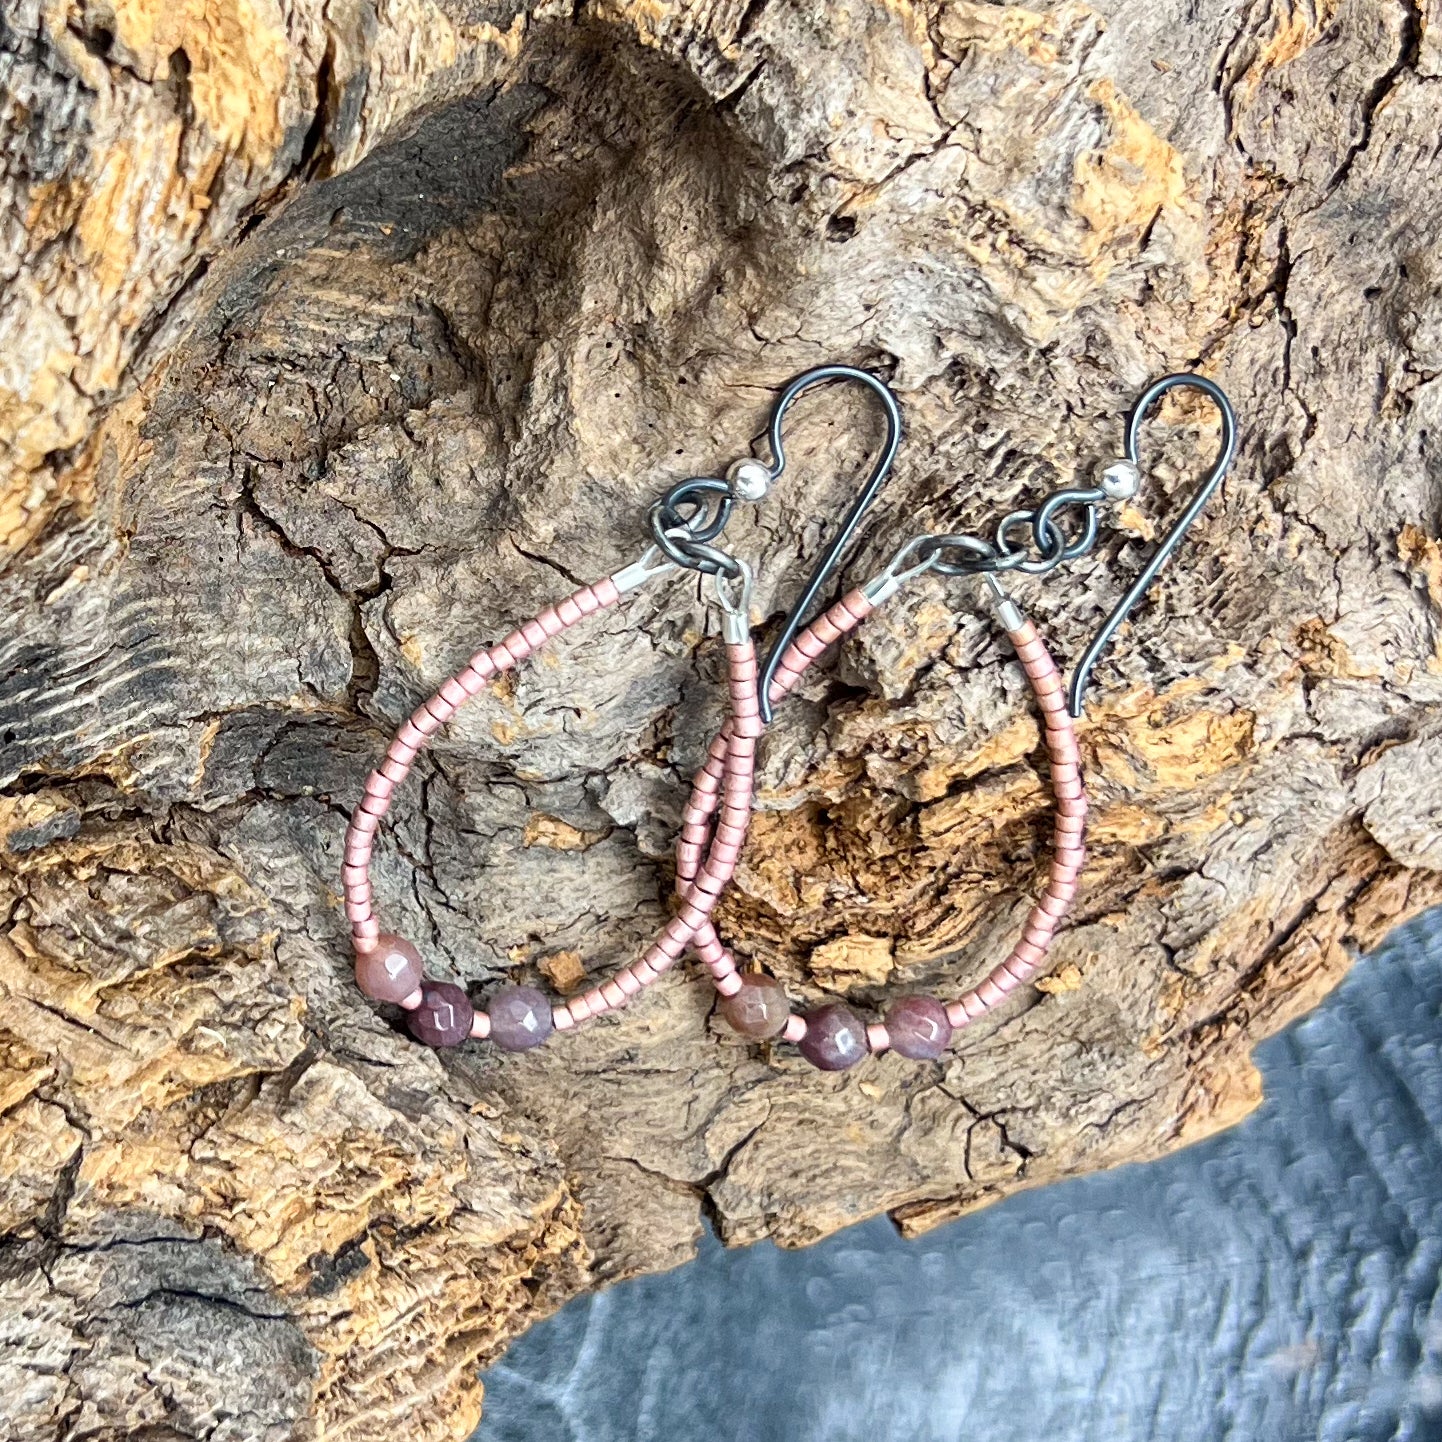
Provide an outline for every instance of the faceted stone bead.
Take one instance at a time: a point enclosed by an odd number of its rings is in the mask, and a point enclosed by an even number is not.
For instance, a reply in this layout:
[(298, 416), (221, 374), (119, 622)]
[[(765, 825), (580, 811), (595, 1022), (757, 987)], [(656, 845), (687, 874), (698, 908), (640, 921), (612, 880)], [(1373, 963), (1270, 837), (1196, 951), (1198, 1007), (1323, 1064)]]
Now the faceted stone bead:
[(358, 986), (365, 995), (379, 1001), (397, 1003), (411, 995), (423, 980), (423, 967), (421, 955), (411, 943), (395, 935), (381, 934), (372, 949), (356, 955), (355, 978)]
[(450, 1047), (458, 1045), (469, 1036), (474, 1014), (474, 1009), (465, 991), (452, 983), (428, 981), (423, 984), (422, 1001), (417, 1009), (407, 1014), (407, 1023), (412, 1034), (420, 1041), (432, 1047)]
[(808, 1030), (798, 1045), (802, 1055), (817, 1068), (827, 1071), (840, 1071), (850, 1068), (869, 1053), (865, 1025), (849, 1008), (839, 1003), (831, 1003), (808, 1013), (805, 1018)]
[(944, 1005), (932, 996), (914, 995), (901, 998), (887, 1011), (885, 1021), (891, 1049), (907, 1059), (928, 1060), (938, 1058), (950, 1043), (952, 1030)]
[(486, 1009), (491, 1021), (490, 1041), (503, 1050), (515, 1052), (528, 1050), (544, 1042), (553, 1030), (552, 1008), (546, 996), (534, 987), (505, 985), (496, 990), (488, 1000)]
[(722, 999), (720, 1009), (727, 1023), (742, 1036), (760, 1039), (777, 1036), (785, 1027), (790, 1013), (788, 1001), (783, 986), (774, 978), (759, 973), (743, 975), (740, 990)]

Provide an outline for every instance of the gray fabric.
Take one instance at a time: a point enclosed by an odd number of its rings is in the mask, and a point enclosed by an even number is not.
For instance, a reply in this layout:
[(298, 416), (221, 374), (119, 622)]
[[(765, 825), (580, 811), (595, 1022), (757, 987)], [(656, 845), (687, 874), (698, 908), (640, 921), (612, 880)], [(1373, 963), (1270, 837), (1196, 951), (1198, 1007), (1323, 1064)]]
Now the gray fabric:
[(1442, 911), (1396, 933), (1313, 1015), (1258, 1050), (1268, 1100), (1243, 1126), (1160, 1163), (1103, 1174), (1023, 1196), (907, 1244), (881, 1219), (799, 1253), (763, 1246), (729, 1254), (709, 1239), (695, 1265), (582, 1299), (524, 1337), (489, 1374), (486, 1416), (474, 1442), (662, 1442), (1117, 1442), (1426, 1442), (1442, 1434)]

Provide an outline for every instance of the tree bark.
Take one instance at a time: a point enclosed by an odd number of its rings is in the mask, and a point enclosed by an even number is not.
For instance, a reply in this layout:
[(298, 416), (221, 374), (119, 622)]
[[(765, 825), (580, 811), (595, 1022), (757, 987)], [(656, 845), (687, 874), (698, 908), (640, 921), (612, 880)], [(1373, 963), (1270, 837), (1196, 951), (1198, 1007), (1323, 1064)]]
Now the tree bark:
[[(479, 1415), (478, 1367), (531, 1322), (586, 1287), (686, 1260), (707, 1218), (728, 1241), (802, 1244), (883, 1210), (913, 1233), (1029, 1185), (1167, 1151), (1238, 1120), (1260, 1097), (1251, 1046), (1317, 1002), (1363, 947), (1442, 894), (1442, 544), (1441, 222), (1442, 18), (1434, 3), (1121, 0), (1030, 9), (978, 3), (461, 4), (461, 0), (12, 0), (4, 7), (0, 419), (8, 446), (0, 489), (0, 1099), (0, 1376), (10, 1437), (462, 1438)], [(877, 367), (903, 394), (908, 440), (852, 573), (864, 574), (917, 528), (979, 528), (1116, 453), (1129, 401), (1165, 369), (1198, 366), (1225, 384), (1244, 422), (1239, 464), (1101, 669), (1081, 741), (1095, 805), (1086, 885), (1053, 974), (931, 1067), (883, 1056), (836, 1078), (718, 1029), (703, 978), (679, 971), (628, 1011), (526, 1056), (425, 1052), (354, 989), (337, 889), (344, 818), (397, 721), (480, 643), (641, 549), (643, 507), (665, 484), (745, 455), (782, 380), (824, 359)], [(800, 998), (956, 988), (984, 974), (1012, 938), (1047, 856), (1048, 798), (1034, 712), (972, 585), (929, 580), (879, 616), (780, 714), (765, 754), (761, 812), (721, 930)], [(381, 912), (441, 973), (484, 987), (505, 974), (567, 987), (636, 953), (667, 913), (667, 853), (688, 777), (718, 719), (718, 634), (696, 584), (667, 581), (467, 707), (405, 785), (376, 866)], [(869, 405), (832, 390), (796, 406), (785, 481), (733, 537), (759, 567), (759, 616), (783, 611), (879, 438)], [(1088, 561), (1017, 592), (1065, 660), (1075, 656), (1182, 504), (1217, 440), (1208, 408), (1175, 404), (1147, 431), (1148, 485)]]

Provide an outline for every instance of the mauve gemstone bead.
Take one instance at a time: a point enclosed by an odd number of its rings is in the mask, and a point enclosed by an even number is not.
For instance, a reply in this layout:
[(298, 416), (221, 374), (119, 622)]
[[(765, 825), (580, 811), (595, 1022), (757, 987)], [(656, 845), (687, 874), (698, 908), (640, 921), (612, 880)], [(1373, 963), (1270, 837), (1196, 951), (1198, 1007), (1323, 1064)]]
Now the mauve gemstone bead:
[(840, 1071), (850, 1068), (869, 1053), (865, 1025), (849, 1008), (839, 1003), (831, 1003), (808, 1013), (805, 1018), (807, 1030), (799, 1045), (802, 1055), (817, 1068), (827, 1071)]
[(502, 1050), (516, 1052), (527, 1050), (544, 1042), (554, 1029), (551, 1004), (543, 993), (530, 986), (503, 985), (489, 997), (486, 1009), (491, 1021), (490, 1040)]
[(774, 1037), (784, 1029), (789, 1015), (789, 1005), (783, 986), (774, 978), (761, 974), (745, 974), (738, 991), (722, 999), (720, 1009), (727, 1023), (742, 1036), (759, 1039)]
[(944, 1005), (932, 996), (913, 995), (901, 998), (886, 1012), (885, 1021), (891, 1049), (907, 1059), (930, 1060), (939, 1057), (950, 1043), (952, 1030)]
[(421, 955), (411, 943), (395, 935), (381, 934), (371, 950), (357, 954), (355, 965), (355, 978), (358, 986), (365, 995), (381, 1002), (400, 1002), (413, 993), (423, 980), (423, 965)]
[(407, 1014), (407, 1023), (412, 1034), (420, 1041), (432, 1047), (450, 1047), (458, 1045), (469, 1036), (474, 1014), (474, 1009), (465, 991), (452, 983), (428, 981), (423, 984), (422, 1001), (417, 1009)]

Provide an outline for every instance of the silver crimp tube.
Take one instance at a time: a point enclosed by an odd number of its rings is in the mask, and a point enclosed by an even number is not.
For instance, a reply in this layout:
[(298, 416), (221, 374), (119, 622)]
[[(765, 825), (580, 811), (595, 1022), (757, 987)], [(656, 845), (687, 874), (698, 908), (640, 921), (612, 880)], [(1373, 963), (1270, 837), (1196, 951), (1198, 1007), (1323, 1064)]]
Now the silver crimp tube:
[(727, 645), (744, 644), (750, 637), (750, 609), (754, 584), (754, 575), (749, 565), (738, 559), (735, 563), (740, 571), (737, 576), (729, 576), (719, 573), (713, 575), (713, 586), (722, 615), (723, 639)]
[(884, 570), (860, 587), (861, 593), (874, 607), (883, 604), (894, 596), (906, 582), (932, 569), (935, 561), (935, 553), (928, 553), (918, 562), (908, 565), (913, 554), (931, 540), (931, 536), (924, 535), (913, 538), (904, 544)]
[(1025, 623), (1025, 615), (1002, 586), (994, 573), (983, 573), (984, 584), (990, 592), (994, 610), (998, 620), (1003, 629), (1010, 633), (1020, 630)]
[(642, 585), (652, 579), (677, 569), (676, 563), (667, 558), (662, 557), (659, 547), (653, 545), (637, 560), (614, 573), (610, 578), (618, 591), (623, 594)]

